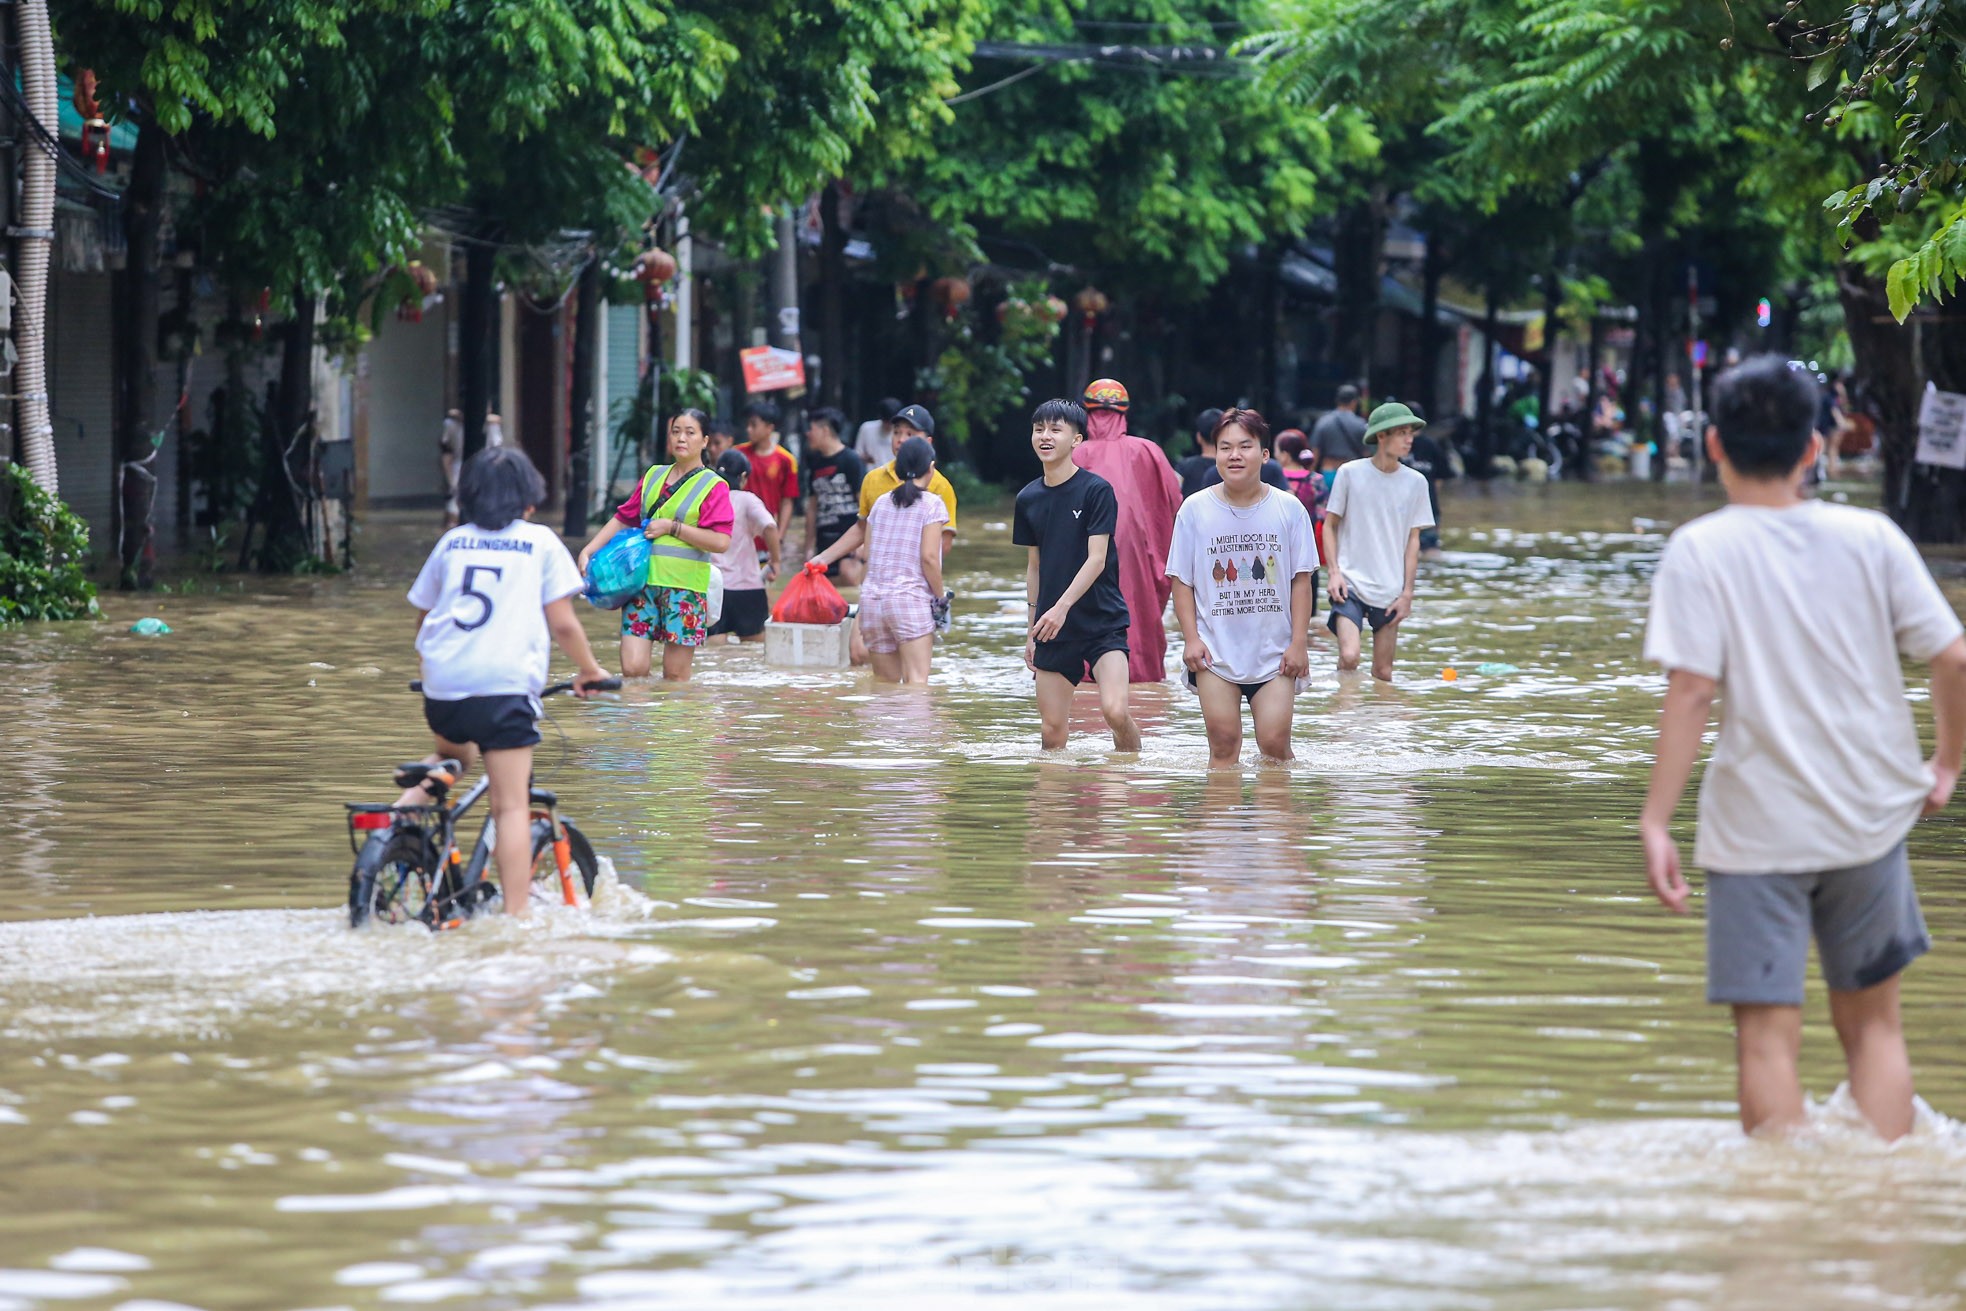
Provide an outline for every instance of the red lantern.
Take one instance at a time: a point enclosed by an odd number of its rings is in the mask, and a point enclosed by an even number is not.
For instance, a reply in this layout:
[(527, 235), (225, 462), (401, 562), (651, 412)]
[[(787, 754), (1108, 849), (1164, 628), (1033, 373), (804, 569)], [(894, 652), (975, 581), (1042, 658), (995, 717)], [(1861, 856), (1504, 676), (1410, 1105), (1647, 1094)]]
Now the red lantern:
[(1094, 286), (1089, 285), (1077, 293), (1073, 299), (1073, 305), (1083, 317), (1088, 327), (1110, 308), (1110, 299)]
[(953, 319), (971, 298), (973, 293), (970, 285), (965, 279), (951, 276), (938, 279), (930, 285), (931, 296), (946, 318)]
[(80, 152), (84, 159), (94, 158), (98, 173), (106, 172), (109, 152), (109, 129), (100, 107), (97, 75), (90, 69), (81, 69), (74, 78), (72, 102), (84, 121), (80, 139)]
[(1062, 322), (1068, 313), (1068, 307), (1064, 300), (1054, 295), (1047, 295), (1039, 305), (1039, 317), (1045, 322), (1053, 324)]
[(643, 252), (638, 258), (636, 266), (636, 277), (646, 285), (659, 287), (676, 277), (679, 267), (675, 257), (663, 249), (656, 247)]
[(438, 288), (438, 278), (434, 271), (420, 261), (412, 261), (406, 269), (415, 284), (418, 297), (425, 300), (436, 293)]

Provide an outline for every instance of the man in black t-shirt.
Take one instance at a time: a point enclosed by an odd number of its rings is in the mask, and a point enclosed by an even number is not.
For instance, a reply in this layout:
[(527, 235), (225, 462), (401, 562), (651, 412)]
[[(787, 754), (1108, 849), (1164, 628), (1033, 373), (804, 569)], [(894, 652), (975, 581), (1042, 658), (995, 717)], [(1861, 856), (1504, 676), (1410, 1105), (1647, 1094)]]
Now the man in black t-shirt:
[(1196, 440), (1199, 453), (1184, 457), (1173, 466), (1180, 480), (1183, 499), (1202, 489), (1201, 480), (1204, 474), (1215, 469), (1216, 457), (1214, 430), (1223, 413), (1219, 407), (1202, 410), (1196, 419)]
[(1141, 738), (1129, 710), (1128, 630), (1129, 612), (1119, 586), (1117, 553), (1111, 547), (1118, 520), (1118, 501), (1110, 482), (1073, 464), (1072, 453), (1086, 432), (1086, 410), (1076, 402), (1060, 399), (1042, 403), (1032, 417), (1032, 445), (1045, 471), (1019, 492), (1014, 507), (1013, 542), (1028, 548), (1026, 579), (1029, 627), (1024, 659), (1036, 678), (1042, 744), (1048, 751), (1065, 746), (1070, 706), (1076, 686), (1090, 674), (1099, 689), (1101, 708), (1119, 751), (1138, 751)]
[[(860, 457), (840, 440), (845, 416), (831, 407), (814, 410), (808, 418), (805, 461), (803, 467), (806, 530), (805, 558), (809, 559), (827, 549), (858, 522), (859, 494), (866, 470)], [(858, 585), (864, 577), (865, 563), (856, 555), (849, 555), (831, 564), (827, 573), (849, 587)]]

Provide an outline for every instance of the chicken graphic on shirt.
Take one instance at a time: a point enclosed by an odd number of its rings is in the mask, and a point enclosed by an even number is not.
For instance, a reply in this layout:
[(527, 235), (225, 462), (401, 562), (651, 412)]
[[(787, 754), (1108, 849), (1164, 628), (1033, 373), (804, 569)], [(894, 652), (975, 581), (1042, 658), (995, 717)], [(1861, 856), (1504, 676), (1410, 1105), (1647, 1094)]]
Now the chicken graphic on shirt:
[(1250, 576), (1253, 581), (1262, 582), (1266, 577), (1263, 559), (1259, 556), (1253, 558), (1250, 572)]
[(1270, 578), (1280, 583), (1281, 581), (1278, 571), (1278, 564), (1277, 557), (1272, 553), (1268, 558), (1268, 573)]
[(1216, 558), (1213, 565), (1212, 574), (1213, 580), (1218, 584), (1222, 583), (1228, 575), (1225, 570), (1222, 562), (1220, 558)]
[(1226, 567), (1226, 580), (1233, 584), (1238, 578), (1238, 572), (1234, 560), (1231, 558)]

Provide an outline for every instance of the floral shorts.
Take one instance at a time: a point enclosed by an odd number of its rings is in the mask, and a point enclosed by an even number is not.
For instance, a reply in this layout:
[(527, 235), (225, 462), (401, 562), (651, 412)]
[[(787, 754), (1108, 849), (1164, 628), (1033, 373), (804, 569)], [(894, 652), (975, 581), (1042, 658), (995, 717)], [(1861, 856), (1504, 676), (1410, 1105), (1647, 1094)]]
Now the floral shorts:
[(625, 606), (622, 612), (622, 634), (662, 644), (695, 647), (705, 643), (709, 628), (708, 599), (702, 592), (677, 588), (651, 586), (646, 588)]

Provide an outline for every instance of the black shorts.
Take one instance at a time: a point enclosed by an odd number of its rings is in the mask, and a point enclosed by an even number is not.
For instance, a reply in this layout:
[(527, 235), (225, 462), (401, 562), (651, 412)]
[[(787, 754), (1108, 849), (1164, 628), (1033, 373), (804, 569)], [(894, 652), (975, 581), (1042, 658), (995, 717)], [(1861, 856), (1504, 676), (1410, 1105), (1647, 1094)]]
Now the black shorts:
[(1033, 662), (1038, 670), (1057, 674), (1066, 678), (1076, 687), (1088, 676), (1092, 665), (1109, 652), (1129, 653), (1126, 632), (1122, 629), (1090, 638), (1063, 638), (1035, 644)]
[(753, 637), (762, 633), (769, 616), (769, 603), (766, 589), (727, 590), (724, 594), (721, 615), (718, 623), (709, 630), (709, 635), (733, 634), (741, 638)]
[(1349, 620), (1362, 631), (1369, 624), (1374, 633), (1398, 621), (1392, 619), (1386, 608), (1370, 606), (1360, 600), (1355, 590), (1343, 601), (1332, 600), (1326, 626), (1335, 635), (1337, 631), (1337, 620), (1342, 617)]
[(453, 700), (441, 700), (425, 697), (424, 704), (426, 723), (437, 736), (456, 744), (475, 744), (483, 750), (500, 750), (530, 747), (541, 742), (532, 698), (521, 695), (486, 695)]
[[(1273, 679), (1255, 683), (1238, 683), (1234, 684), (1244, 699), (1253, 706), (1254, 696), (1270, 683)], [(1198, 679), (1196, 674), (1190, 672), (1185, 675), (1189, 688), (1198, 690)]]

